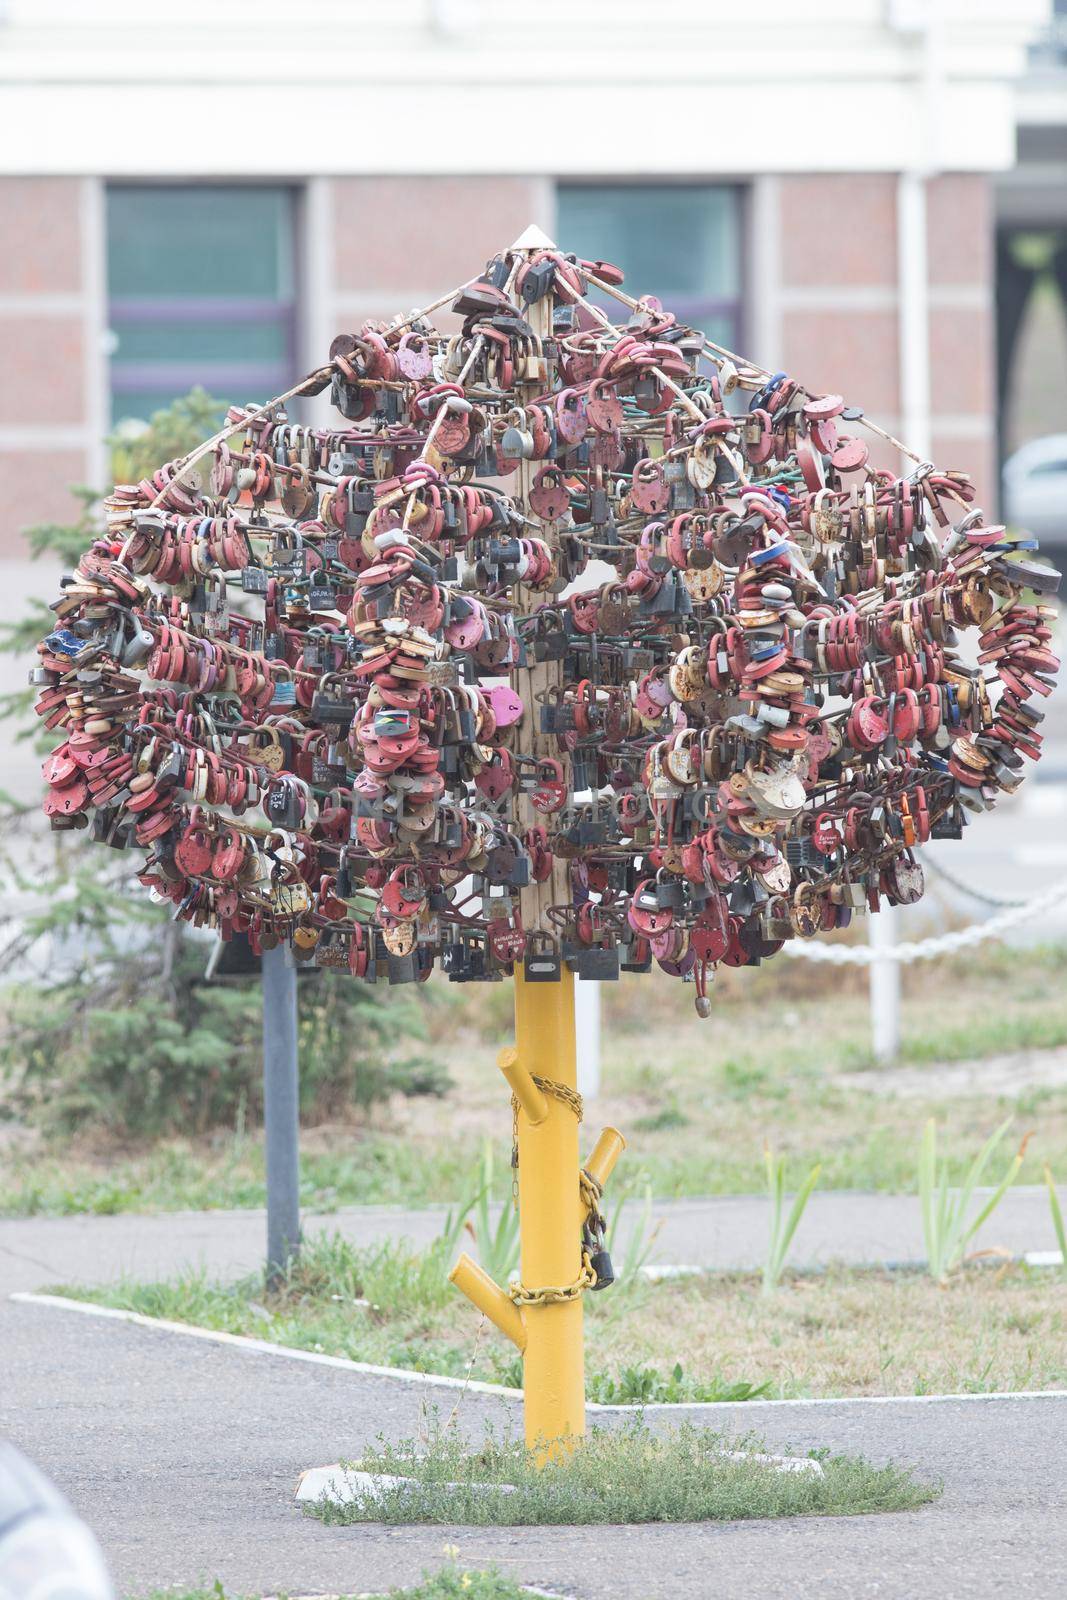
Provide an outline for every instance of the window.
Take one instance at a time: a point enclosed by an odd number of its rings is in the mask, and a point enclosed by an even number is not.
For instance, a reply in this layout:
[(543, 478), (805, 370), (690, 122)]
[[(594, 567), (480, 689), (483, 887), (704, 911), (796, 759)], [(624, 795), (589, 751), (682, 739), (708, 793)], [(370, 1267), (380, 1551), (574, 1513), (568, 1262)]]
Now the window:
[[(712, 338), (736, 350), (740, 342), (740, 244), (739, 191), (736, 187), (687, 184), (594, 185), (562, 183), (557, 190), (557, 240), (563, 250), (612, 262), (624, 271), (628, 293), (655, 295), (684, 322), (703, 330)], [(620, 305), (611, 301), (613, 320), (619, 320)]]
[(296, 302), (294, 277), (293, 194), (289, 189), (270, 187), (116, 185), (109, 188), (107, 209), (109, 320), (112, 333), (111, 386), (113, 420), (144, 418), (198, 384), (226, 402), (265, 400), (287, 388), (296, 378)]

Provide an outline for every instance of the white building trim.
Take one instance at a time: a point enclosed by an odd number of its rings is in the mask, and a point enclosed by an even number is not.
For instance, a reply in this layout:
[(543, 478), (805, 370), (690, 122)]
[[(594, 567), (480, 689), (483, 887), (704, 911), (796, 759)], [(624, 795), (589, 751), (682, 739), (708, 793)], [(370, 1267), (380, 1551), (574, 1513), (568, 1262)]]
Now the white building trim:
[(747, 252), (749, 265), (749, 293), (745, 298), (750, 309), (746, 343), (750, 346), (752, 358), (773, 371), (777, 370), (783, 358), (782, 313), (784, 306), (781, 282), (782, 250), (780, 219), (780, 184), (776, 176), (764, 174), (756, 177), (752, 185), (748, 222)]
[[(914, 91), (925, 70), (918, 13), (936, 1), (763, 0), (758, 11), (708, 0), (659, 0), (652, 14), (642, 0), (539, 0), (535, 7), (505, 7), (496, 0), (360, 0), (258, 0), (253, 27), (242, 8), (221, 8), (212, 0), (10, 0), (0, 63), (0, 172), (174, 176), (432, 173), (745, 176), (763, 171), (899, 171), (923, 165), (923, 123), (914, 114)], [(994, 171), (1013, 163), (1016, 82), (1024, 71), (1026, 44), (1048, 19), (1051, 0), (937, 0), (944, 36), (939, 170)]]
[(96, 177), (84, 177), (81, 186), (80, 200), (83, 294), (82, 298), (84, 401), (88, 483), (94, 487), (106, 487), (111, 480), (105, 437), (110, 430), (110, 391), (108, 361), (108, 316), (106, 274), (106, 197), (104, 182)]

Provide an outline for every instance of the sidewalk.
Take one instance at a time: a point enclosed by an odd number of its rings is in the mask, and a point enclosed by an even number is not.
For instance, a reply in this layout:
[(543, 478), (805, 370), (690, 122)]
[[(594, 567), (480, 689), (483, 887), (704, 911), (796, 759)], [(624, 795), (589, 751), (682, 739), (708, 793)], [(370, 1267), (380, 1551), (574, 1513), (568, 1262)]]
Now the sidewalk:
[[(64, 1283), (101, 1283), (129, 1275), (144, 1280), (170, 1277), (186, 1266), (203, 1267), (212, 1277), (235, 1277), (257, 1270), (263, 1263), (266, 1233), (265, 1213), (251, 1210), (136, 1215), (0, 1220), (0, 1295)], [(914, 1196), (829, 1191), (812, 1196), (789, 1255), (792, 1265), (816, 1266), (835, 1261), (858, 1264), (916, 1260), (924, 1255), (918, 1199)], [(768, 1203), (763, 1196), (729, 1196), (654, 1203), (652, 1221), (663, 1221), (650, 1261), (727, 1269), (753, 1269), (761, 1265), (768, 1231)], [(422, 1247), (442, 1229), (446, 1207), (417, 1210), (375, 1206), (345, 1208), (325, 1216), (309, 1215), (303, 1220), (306, 1234), (339, 1232), (357, 1244), (371, 1244), (390, 1237), (403, 1237)], [(1003, 1247), (1013, 1254), (1056, 1248), (1046, 1191), (1041, 1186), (1010, 1190), (971, 1248)], [(641, 1218), (642, 1206), (631, 1204), (623, 1216), (622, 1235)]]

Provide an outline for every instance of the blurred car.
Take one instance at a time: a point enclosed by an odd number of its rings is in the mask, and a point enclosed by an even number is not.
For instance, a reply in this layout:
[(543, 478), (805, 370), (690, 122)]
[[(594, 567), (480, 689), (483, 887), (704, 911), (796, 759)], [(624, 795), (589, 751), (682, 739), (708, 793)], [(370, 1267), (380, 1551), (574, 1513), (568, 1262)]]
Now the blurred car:
[(1036, 537), (1043, 552), (1061, 557), (1067, 550), (1067, 434), (1053, 434), (1029, 441), (1008, 458), (1003, 467), (1003, 507), (1006, 524), (1014, 530), (1025, 530)]
[(0, 1440), (0, 1600), (114, 1600), (113, 1591), (97, 1541), (89, 1530), (47, 1478), (10, 1444)]

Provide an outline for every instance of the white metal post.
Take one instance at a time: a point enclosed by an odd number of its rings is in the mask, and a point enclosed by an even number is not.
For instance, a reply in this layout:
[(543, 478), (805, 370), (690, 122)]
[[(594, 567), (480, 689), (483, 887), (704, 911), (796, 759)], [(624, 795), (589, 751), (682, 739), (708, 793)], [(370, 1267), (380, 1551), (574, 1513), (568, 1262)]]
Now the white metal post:
[[(900, 964), (895, 960), (883, 958), (872, 961), (870, 968), (870, 1002), (872, 1045), (875, 1061), (881, 1065), (892, 1064), (899, 1056), (900, 1036)], [(886, 904), (879, 913), (871, 915), (869, 939), (872, 950), (876, 952), (891, 950), (895, 943), (896, 908)]]
[[(917, 110), (920, 132), (918, 158), (913, 167), (900, 173), (897, 190), (898, 353), (902, 435), (907, 445), (929, 460), (932, 446), (927, 225), (927, 179), (936, 168), (938, 149), (938, 94), (941, 65), (939, 0), (930, 0), (926, 11), (920, 9), (917, 20), (924, 36), (920, 75), (917, 85)], [(871, 962), (869, 980), (872, 1050), (878, 1064), (887, 1064), (898, 1058), (900, 1039), (900, 970), (897, 961), (876, 958)], [(869, 918), (869, 943), (874, 952), (890, 951), (895, 943), (896, 909), (887, 905)]]
[(578, 1090), (586, 1099), (594, 1099), (600, 1092), (601, 1034), (601, 986), (599, 982), (585, 981), (578, 977), (575, 983), (575, 1016)]
[[(898, 225), (898, 322), (902, 431), (905, 441), (927, 460), (931, 449), (926, 180), (924, 173), (912, 171), (900, 174), (897, 193)], [(875, 1060), (882, 1065), (894, 1061), (898, 1055), (900, 1034), (900, 976), (898, 962), (876, 958), (869, 968), (869, 985), (872, 1049)], [(896, 910), (887, 904), (869, 917), (869, 941), (873, 951), (890, 950), (895, 940)]]

